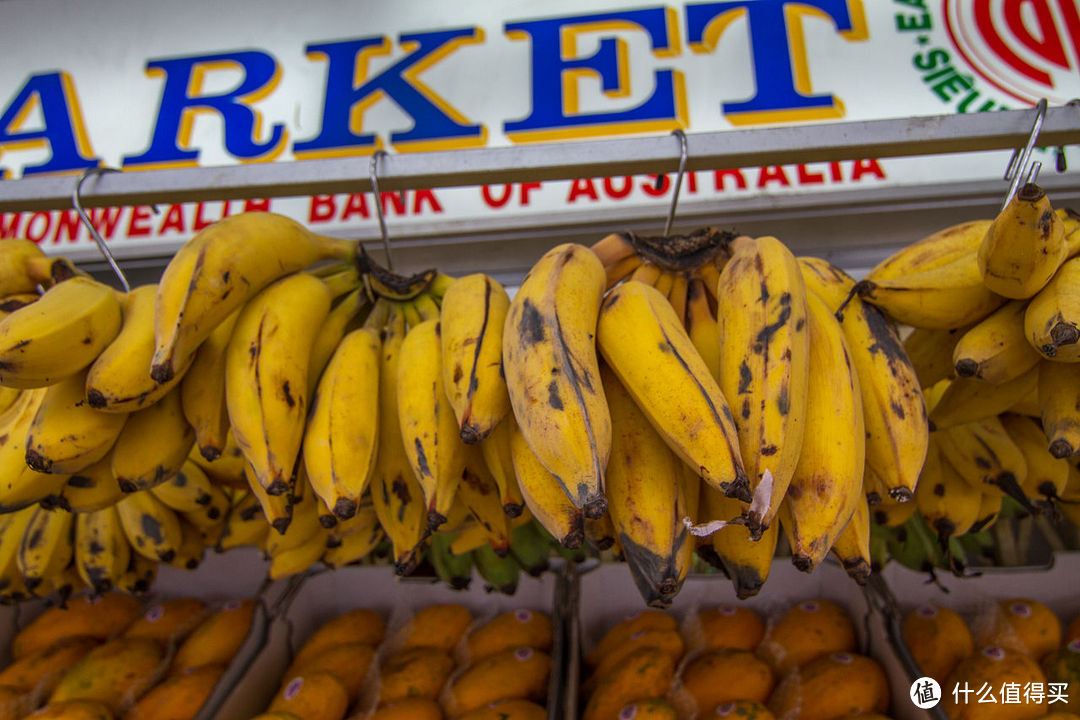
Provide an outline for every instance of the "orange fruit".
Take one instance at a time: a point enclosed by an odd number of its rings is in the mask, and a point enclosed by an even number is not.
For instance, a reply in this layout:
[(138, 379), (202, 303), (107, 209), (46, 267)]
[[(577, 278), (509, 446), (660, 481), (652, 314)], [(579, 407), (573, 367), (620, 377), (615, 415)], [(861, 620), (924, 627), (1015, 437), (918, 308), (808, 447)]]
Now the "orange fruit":
[(976, 639), (979, 646), (999, 646), (1027, 653), (1037, 660), (1061, 646), (1062, 630), (1060, 622), (1055, 614), (1044, 604), (1036, 600), (1024, 599), (1004, 600), (998, 604), (992, 618), (977, 628)]
[(1068, 627), (1065, 634), (1065, 638), (1064, 642), (1067, 643), (1080, 638), (1080, 616), (1079, 616), (1073, 620)]
[[(974, 653), (957, 666), (943, 685), (941, 706), (952, 720), (1026, 720), (1036, 718), (1046, 713), (1046, 704), (1026, 703), (1022, 701), (1017, 704), (1000, 702), (1004, 682), (1017, 683), (1022, 688), (1031, 683), (1045, 683), (1045, 676), (1034, 659), (1022, 652), (995, 646), (990, 646)], [(984, 684), (991, 690), (998, 703), (979, 702), (979, 693)], [(967, 688), (973, 691), (970, 695), (960, 694), (955, 697), (952, 691), (956, 687)]]
[[(1068, 708), (1080, 708), (1080, 638), (1068, 643), (1057, 650), (1046, 655), (1043, 659), (1041, 665), (1049, 683), (1067, 683)], [(1055, 702), (1055, 709), (1060, 706)]]
[(736, 700), (718, 705), (714, 710), (712, 717), (730, 720), (775, 720), (774, 716), (764, 704), (751, 700)]
[(473, 618), (469, 610), (459, 605), (447, 604), (443, 605), (432, 605), (417, 612), (402, 631), (400, 650), (416, 647), (430, 647), (439, 649), (447, 653), (452, 653), (472, 623)]
[(792, 717), (798, 720), (836, 720), (850, 715), (871, 712), (880, 713), (888, 710), (890, 697), (888, 680), (881, 666), (873, 658), (846, 652), (836, 652), (821, 656), (810, 662), (782, 682), (769, 702), (769, 708), (776, 717)]
[(520, 647), (528, 647), (546, 652), (551, 650), (553, 637), (551, 620), (546, 614), (525, 609), (521, 609), (501, 614), (470, 633), (466, 640), (469, 662), (474, 663), (509, 649)]
[(542, 706), (527, 700), (508, 700), (495, 703), (460, 716), (459, 720), (547, 720), (547, 711)]
[(621, 622), (609, 629), (594, 649), (585, 658), (587, 665), (594, 666), (599, 664), (603, 657), (625, 642), (636, 633), (645, 630), (662, 630), (677, 631), (678, 627), (674, 617), (664, 612), (656, 610), (645, 610)]
[(821, 656), (836, 652), (853, 652), (856, 646), (855, 628), (845, 609), (827, 600), (814, 599), (801, 602), (792, 607), (769, 631), (760, 648), (762, 655), (777, 669), (784, 672), (796, 667), (801, 667)]
[(435, 701), (454, 668), (454, 661), (444, 652), (436, 648), (415, 647), (398, 653), (386, 661), (382, 668), (380, 678), (379, 705), (390, 704), (407, 697), (424, 697)]
[(636, 701), (626, 706), (619, 712), (618, 720), (678, 720), (678, 714), (674, 707), (665, 700), (658, 698), (649, 698)]
[(293, 663), (283, 677), (292, 677), (319, 672), (332, 674), (345, 688), (350, 699), (356, 698), (365, 684), (376, 651), (372, 646), (361, 643), (351, 643), (330, 648), (301, 664)]
[(765, 626), (762, 620), (754, 611), (744, 607), (728, 605), (722, 605), (698, 613), (697, 619), (701, 626), (702, 637), (706, 650), (714, 650), (728, 648), (751, 651), (757, 648), (765, 634)]
[(276, 694), (269, 708), (269, 712), (291, 712), (304, 720), (341, 720), (345, 717), (349, 704), (348, 692), (335, 677), (327, 673), (313, 673), (308, 675), (291, 677)]
[(343, 644), (360, 643), (376, 646), (382, 642), (385, 632), (385, 621), (377, 612), (366, 609), (357, 609), (338, 616), (324, 624), (310, 636), (297, 654), (293, 664), (298, 667), (330, 648)]
[(605, 655), (594, 671), (586, 685), (590, 690), (608, 674), (611, 670), (619, 665), (633, 652), (642, 647), (650, 647), (660, 649), (671, 656), (673, 663), (677, 665), (684, 652), (684, 645), (681, 635), (677, 632), (665, 630), (644, 630), (634, 634), (625, 642)]
[(153, 639), (167, 645), (171, 641), (181, 641), (201, 623), (207, 615), (207, 608), (203, 602), (194, 598), (177, 598), (163, 601), (151, 607), (134, 621), (124, 632), (125, 637)]
[(902, 628), (904, 640), (924, 675), (943, 683), (958, 663), (974, 651), (974, 643), (971, 633), (963, 619), (951, 609), (929, 605), (924, 605), (915, 609), (904, 618)]
[(766, 702), (776, 682), (770, 667), (751, 652), (743, 650), (717, 650), (705, 653), (697, 657), (684, 668), (681, 678), (682, 687), (695, 699), (698, 718), (713, 713), (717, 706), (734, 700), (752, 700), (762, 703)]
[(433, 700), (422, 698), (408, 698), (387, 706), (379, 707), (367, 720), (443, 720), (443, 714), (438, 704)]

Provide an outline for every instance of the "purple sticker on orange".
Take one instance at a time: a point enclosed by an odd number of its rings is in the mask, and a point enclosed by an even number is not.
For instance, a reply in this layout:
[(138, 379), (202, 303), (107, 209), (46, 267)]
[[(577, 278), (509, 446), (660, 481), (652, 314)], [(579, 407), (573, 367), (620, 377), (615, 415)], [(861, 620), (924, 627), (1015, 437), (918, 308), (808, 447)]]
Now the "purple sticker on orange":
[(1005, 658), (1005, 652), (1003, 648), (995, 646), (991, 646), (984, 649), (982, 654), (986, 657), (999, 662)]
[(1031, 617), (1032, 613), (1031, 607), (1027, 603), (1021, 602), (1017, 602), (1010, 604), (1009, 609), (1012, 614), (1022, 617)]
[(533, 652), (531, 648), (520, 648), (514, 652), (514, 657), (520, 661), (528, 660), (532, 656)]
[(1076, 653), (1080, 653), (1080, 637), (1071, 641), (1067, 646), (1070, 651)]
[(853, 659), (851, 655), (847, 653), (832, 653), (831, 658), (836, 662), (847, 665), (847, 664), (851, 664)]
[(151, 623), (159, 621), (163, 616), (165, 612), (163, 605), (158, 604), (149, 609), (145, 614), (145, 619)]
[(630, 705), (622, 709), (618, 716), (619, 720), (631, 720), (635, 717), (637, 713), (637, 709), (636, 705)]
[(292, 701), (300, 691), (304, 682), (302, 677), (297, 677), (290, 681), (283, 692), (283, 699), (286, 701)]
[(805, 612), (815, 612), (819, 610), (819, 604), (815, 601), (803, 601), (799, 606), (800, 609)]
[(234, 599), (229, 601), (224, 605), (223, 609), (226, 611), (235, 611), (241, 608), (242, 604), (240, 600)]
[(735, 707), (735, 703), (731, 702), (726, 702), (716, 707), (715, 711), (715, 715), (721, 717), (726, 717), (734, 711)]
[(522, 623), (529, 622), (532, 618), (532, 613), (528, 610), (520, 609), (516, 611), (514, 616), (516, 620)]
[(718, 608), (719, 613), (725, 616), (734, 616), (738, 610), (734, 606), (728, 605), (723, 605)]
[(917, 613), (918, 616), (926, 618), (932, 618), (938, 616), (938, 611), (936, 607), (932, 605), (923, 605), (918, 608)]

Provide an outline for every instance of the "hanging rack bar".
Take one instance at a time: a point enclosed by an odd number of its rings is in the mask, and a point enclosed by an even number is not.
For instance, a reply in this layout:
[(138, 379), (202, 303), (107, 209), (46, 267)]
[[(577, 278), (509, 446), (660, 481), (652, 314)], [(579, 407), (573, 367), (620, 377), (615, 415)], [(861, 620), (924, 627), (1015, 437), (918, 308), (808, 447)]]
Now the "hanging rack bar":
[[(1026, 142), (1031, 130), (1030, 109), (962, 114), (688, 134), (688, 171), (769, 165), (1011, 149)], [(547, 180), (660, 173), (671, 170), (671, 136), (658, 136), (390, 155), (381, 162), (379, 183), (383, 191)], [(102, 176), (84, 202), (87, 207), (297, 196), (371, 191), (370, 179), (358, 173), (355, 158), (132, 172)], [(0, 211), (36, 211), (70, 208), (70, 179), (65, 176), (47, 176), (0, 182)], [(1039, 140), (1046, 146), (1080, 144), (1080, 108), (1065, 106), (1047, 110)]]

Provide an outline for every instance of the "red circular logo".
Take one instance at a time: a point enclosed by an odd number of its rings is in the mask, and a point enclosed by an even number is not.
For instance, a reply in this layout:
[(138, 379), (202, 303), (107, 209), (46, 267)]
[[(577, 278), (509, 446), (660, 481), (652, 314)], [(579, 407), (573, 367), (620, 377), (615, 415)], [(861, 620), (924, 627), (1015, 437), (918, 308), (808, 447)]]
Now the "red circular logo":
[(966, 62), (982, 78), (1010, 96), (1028, 105), (1032, 105), (1045, 96), (1051, 105), (1061, 105), (1080, 94), (1080, 2), (1076, 0), (943, 0), (946, 27), (953, 44)]

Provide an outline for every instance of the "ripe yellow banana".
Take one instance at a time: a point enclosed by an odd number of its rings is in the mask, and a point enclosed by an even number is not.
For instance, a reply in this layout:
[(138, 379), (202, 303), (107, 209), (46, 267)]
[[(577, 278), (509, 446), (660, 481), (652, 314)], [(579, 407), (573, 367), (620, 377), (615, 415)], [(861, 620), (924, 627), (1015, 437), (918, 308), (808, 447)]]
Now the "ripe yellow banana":
[[(315, 235), (287, 217), (269, 213), (246, 213), (225, 218), (201, 231), (181, 248), (167, 266), (159, 283), (155, 307), (155, 348), (151, 368), (152, 377), (161, 383), (171, 379), (219, 323), (277, 279), (329, 258), (347, 259), (354, 250), (355, 243)], [(304, 330), (309, 335), (322, 325), (322, 317)], [(310, 336), (302, 346), (305, 352), (311, 348)], [(294, 388), (293, 393), (300, 393), (303, 386)]]
[(302, 445), (304, 422), (309, 410), (307, 392), (311, 345), (330, 308), (330, 293), (322, 281), (306, 273), (295, 273), (270, 284), (245, 306), (239, 317), (226, 353), (226, 400), (233, 435), (255, 472), (257, 480), (269, 495), (279, 495), (287, 490)]
[(156, 403), (130, 415), (129, 420), (117, 439), (112, 454), (112, 471), (122, 490), (129, 493), (138, 490), (146, 490), (164, 482), (178, 472), (187, 459), (195, 441), (194, 431), (183, 414), (179, 388), (174, 388)]
[(364, 559), (377, 547), (384, 537), (383, 529), (376, 522), (371, 522), (341, 538), (332, 546), (328, 545), (321, 557), (323, 563), (329, 567), (335, 569)]
[(445, 522), (464, 469), (466, 446), (461, 442), (459, 426), (444, 389), (441, 355), (440, 325), (438, 320), (427, 320), (410, 329), (401, 345), (396, 389), (400, 430), (412, 469), (422, 488), (427, 510), (429, 527), (433, 530)]
[(303, 441), (303, 461), (312, 486), (327, 508), (340, 520), (346, 520), (354, 515), (374, 470), (380, 422), (379, 413), (379, 370), (381, 347), (379, 335), (374, 329), (358, 328), (344, 337), (326, 368), (312, 401)]
[(1046, 193), (1036, 183), (1027, 183), (1015, 194), (989, 227), (978, 251), (978, 264), (986, 286), (995, 293), (1010, 298), (1023, 299), (1030, 298), (1043, 288), (1066, 258), (1067, 248), (1064, 223), (1054, 212)]
[(1000, 384), (1015, 379), (1039, 363), (1040, 356), (1026, 340), (1024, 321), (1027, 302), (1020, 300), (1010, 301), (965, 332), (958, 340), (953, 351), (953, 361), (957, 375), (961, 377), (973, 377), (992, 384)]
[[(309, 365), (309, 380), (308, 387), (309, 397), (313, 397), (317, 384), (341, 341), (351, 330), (356, 329), (358, 318), (369, 305), (369, 300), (361, 287), (350, 293), (330, 310), (313, 343)], [(378, 315), (387, 310), (387, 301), (381, 300), (377, 305)], [(381, 327), (381, 323), (372, 322), (371, 326), (375, 329)]]
[(124, 532), (135, 553), (154, 561), (160, 560), (167, 563), (175, 557), (182, 542), (180, 520), (177, 513), (156, 498), (151, 492), (145, 490), (130, 493), (116, 504), (116, 509), (119, 515)]
[(85, 380), (85, 396), (90, 407), (106, 412), (133, 412), (151, 405), (172, 389), (181, 379), (190, 364), (191, 356), (169, 382), (158, 383), (147, 374), (154, 347), (153, 328), (156, 285), (146, 285), (135, 288), (124, 297), (122, 307), (123, 320), (120, 332), (89, 367)]
[[(153, 494), (166, 505), (178, 512), (195, 512), (212, 504), (216, 495), (222, 492), (212, 484), (203, 470), (190, 460), (186, 460), (178, 471), (164, 482), (149, 489)], [(225, 505), (229, 505), (226, 498)]]
[(1008, 494), (1030, 510), (1035, 511), (1021, 489), (1026, 482), (1027, 466), (1024, 454), (1005, 430), (998, 418), (994, 416), (941, 431), (938, 439), (943, 456), (969, 484), (983, 492), (988, 482)]
[(982, 501), (982, 489), (966, 481), (947, 459), (942, 454), (936, 442), (932, 442), (915, 495), (914, 503), (926, 522), (937, 534), (943, 551), (948, 552), (948, 540), (953, 536), (965, 534), (977, 520)]
[[(273, 529), (282, 534), (287, 531), (292, 519), (292, 501), (289, 492), (277, 495), (269, 495), (258, 481), (255, 472), (249, 463), (245, 459), (245, 475), (248, 481), (249, 490), (257, 499), (263, 511), (266, 521)], [(293, 484), (289, 484), (290, 492)]]
[(350, 519), (337, 522), (329, 531), (328, 547), (332, 547), (334, 543), (355, 532), (362, 531), (370, 531), (372, 525), (378, 525), (378, 521), (374, 506), (373, 497), (370, 492), (365, 492), (361, 499), (356, 513)]
[[(292, 521), (283, 533), (270, 533), (266, 540), (265, 550), (271, 558), (284, 552), (296, 548), (305, 543), (316, 534), (322, 533), (324, 529), (318, 521), (319, 513), (319, 501), (302, 472), (297, 480), (291, 508)], [(326, 534), (322, 534), (323, 542), (325, 543)]]
[(15, 311), (0, 320), (0, 385), (22, 388), (31, 388), (51, 385), (89, 366), (117, 335), (121, 326), (121, 306), (116, 292), (108, 286), (91, 279), (77, 277), (56, 285), (44, 293), (40, 299)]
[[(711, 549), (712, 561), (718, 563), (732, 581), (737, 597), (743, 599), (757, 595), (768, 578), (775, 554), (780, 524), (775, 522), (766, 529), (757, 541), (751, 539), (749, 530), (745, 525), (729, 523), (710, 535), (706, 545), (701, 551), (707, 554)], [(747, 510), (747, 504), (726, 496), (705, 483), (701, 483), (699, 519), (703, 523), (719, 521), (726, 522), (739, 517)]]
[(981, 505), (979, 511), (979, 518), (969, 531), (973, 533), (987, 530), (995, 524), (1000, 514), (1002, 507), (1004, 495), (997, 487), (990, 487), (983, 492)]
[(800, 571), (811, 572), (825, 558), (838, 536), (853, 514), (862, 493), (865, 455), (864, 428), (859, 382), (839, 323), (824, 302), (814, 293), (807, 293), (810, 352), (810, 377), (815, 378), (808, 388), (805, 420), (812, 432), (805, 434), (797, 466), (780, 510), (780, 518), (792, 549), (792, 561)]
[(219, 458), (225, 449), (230, 429), (225, 391), (225, 371), (226, 351), (240, 313), (238, 309), (223, 320), (200, 346), (191, 365), (181, 381), (180, 389), (183, 413), (194, 430), (199, 451), (206, 460), (211, 462)]
[(500, 422), (485, 439), (479, 443), (479, 448), (489, 471), (495, 479), (502, 507), (507, 517), (514, 518), (521, 516), (524, 509), (524, 501), (514, 472), (513, 459), (510, 445), (512, 422)]
[(167, 564), (177, 569), (191, 571), (197, 569), (201, 563), (205, 553), (205, 547), (202, 534), (198, 527), (188, 522), (181, 517), (180, 521), (181, 535), (181, 543), (177, 550), (176, 554)]
[(691, 340), (715, 380), (719, 382), (721, 362), (721, 343), (720, 326), (710, 306), (708, 293), (702, 280), (696, 278), (688, 285), (688, 301), (686, 319), (686, 329)]
[(899, 527), (908, 521), (917, 509), (915, 501), (898, 502), (887, 499), (870, 509), (873, 523), (883, 527)]
[(226, 429), (224, 448), (216, 460), (210, 461), (205, 458), (197, 447), (193, 447), (188, 457), (203, 469), (214, 482), (222, 486), (243, 489), (247, 489), (246, 462), (242, 451), (236, 443), (230, 429)]
[(40, 507), (30, 506), (0, 516), (0, 602), (14, 602), (24, 599), (29, 595), (18, 566), (18, 555), (27, 528)]
[(899, 322), (921, 328), (944, 329), (955, 328), (981, 320), (1005, 302), (1005, 298), (990, 291), (983, 282), (974, 251), (945, 265), (913, 274), (886, 279), (872, 275), (858, 284), (858, 292), (863, 299), (878, 307)]
[(257, 498), (252, 493), (247, 493), (232, 505), (227, 515), (225, 527), (218, 541), (218, 549), (223, 551), (238, 547), (249, 545), (262, 545), (267, 539), (270, 529)]
[(68, 474), (82, 470), (102, 459), (110, 450), (120, 434), (128, 417), (126, 413), (104, 413), (89, 407), (84, 396), (85, 372), (80, 372), (50, 387), (45, 393), (44, 399), (34, 418), (26, 435), (26, 464), (38, 472)]
[(1037, 365), (1022, 375), (998, 385), (994, 385), (970, 378), (956, 378), (950, 382), (928, 415), (932, 428), (943, 429), (994, 416), (1006, 411), (1035, 391), (1038, 385), (1039, 366)]
[(521, 435), (541, 465), (552, 475), (573, 503), (592, 519), (603, 516), (607, 509), (602, 484), (611, 444), (610, 419), (600, 380), (596, 348), (597, 319), (604, 289), (604, 266), (590, 250), (579, 245), (565, 244), (551, 249), (533, 266), (520, 287), (508, 311), (503, 338), (503, 366), (513, 410)]
[(483, 440), (510, 410), (510, 399), (503, 374), (502, 351), (505, 320), (510, 304), (509, 296), (501, 285), (487, 274), (473, 274), (458, 279), (450, 286), (442, 300), (441, 316), (442, 359), (445, 391), (460, 425), (462, 441), (472, 444)]
[(926, 453), (928, 438), (927, 413), (919, 381), (895, 329), (877, 309), (850, 295), (856, 282), (842, 271), (822, 260), (812, 265), (800, 260), (808, 288), (825, 300), (829, 310), (838, 315), (858, 379), (866, 437), (865, 450), (866, 464), (876, 473), (893, 499), (909, 499), (915, 488)]
[(95, 594), (104, 593), (116, 586), (129, 565), (132, 551), (122, 526), (118, 512), (115, 507), (109, 506), (96, 511), (81, 513), (76, 516), (75, 537), (75, 565), (80, 576), (86, 584), (92, 587)]
[(0, 415), (0, 512), (11, 512), (54, 496), (59, 496), (67, 480), (67, 476), (62, 474), (46, 474), (35, 471), (26, 464), (26, 438), (32, 422), (48, 390), (43, 388), (23, 393), (17, 401)]
[[(525, 504), (532, 515), (560, 544), (569, 549), (579, 548), (584, 540), (584, 513), (569, 498), (558, 482), (533, 453), (515, 422), (511, 428), (511, 447), (514, 469)], [(508, 416), (503, 422), (511, 423), (514, 416)], [(594, 381), (599, 387), (600, 379), (598, 374)]]
[(884, 260), (871, 270), (867, 278), (873, 280), (882, 280), (898, 278), (942, 267), (964, 256), (975, 255), (993, 220), (977, 220), (954, 225), (940, 230), (921, 240), (903, 248)]
[(870, 552), (870, 509), (864, 495), (857, 500), (856, 509), (848, 523), (837, 537), (831, 552), (852, 579), (862, 586), (867, 582), (872, 572), (872, 560)]
[(635, 254), (621, 259), (613, 264), (605, 264), (605, 290), (609, 290), (620, 282), (628, 278), (643, 264), (644, 260), (641, 256)]
[(83, 470), (72, 474), (63, 488), (58, 504), (67, 510), (78, 513), (93, 512), (113, 505), (125, 496), (112, 472), (112, 455), (106, 455), (103, 459)]
[(1066, 459), (1056, 458), (1048, 451), (1045, 436), (1038, 424), (1031, 418), (1019, 415), (1005, 414), (1000, 417), (1002, 425), (1007, 433), (1023, 454), (1027, 471), (1020, 488), (1029, 498), (1043, 498), (1047, 501), (1057, 501), (1065, 490), (1068, 480), (1069, 464)]
[(661, 436), (682, 460), (698, 471), (704, 480), (723, 492), (748, 502), (751, 498), (750, 485), (740, 454), (738, 437), (731, 411), (722, 391), (665, 298), (649, 286), (631, 280), (615, 288), (604, 301), (597, 327), (598, 345), (607, 363)]
[(1038, 394), (1038, 403), (1041, 409), (1041, 419), (1049, 451), (1054, 457), (1065, 458), (1080, 452), (1080, 366), (1072, 364), (1044, 362), (1039, 367)]
[(377, 518), (392, 542), (395, 571), (400, 575), (408, 575), (420, 560), (419, 548), (427, 531), (427, 511), (422, 489), (413, 472), (402, 438), (398, 415), (397, 382), (401, 345), (406, 334), (404, 313), (397, 303), (391, 305), (386, 326), (381, 331), (382, 348), (379, 369), (379, 419), (380, 425), (375, 466), (371, 482), (371, 492)]
[(905, 349), (918, 378), (919, 384), (923, 389), (928, 388), (945, 379), (952, 379), (955, 371), (954, 350), (957, 343), (970, 327), (969, 326), (948, 330), (935, 330), (915, 327), (904, 340)]
[(489, 545), (498, 555), (505, 557), (510, 549), (510, 533), (509, 520), (502, 508), (494, 478), (486, 466), (478, 448), (469, 448), (467, 460), (457, 492), (457, 499), (466, 507), (483, 531)]
[(683, 521), (687, 514), (685, 499), (680, 503), (682, 484), (682, 462), (669, 448), (610, 369), (601, 367), (601, 376), (612, 419), (612, 452), (606, 469), (605, 488), (609, 502), (608, 513), (638, 589), (647, 605), (666, 608), (681, 586), (676, 559), (680, 549), (691, 541)]
[(1080, 362), (1080, 290), (1080, 256), (1065, 262), (1046, 286), (1029, 301), (1024, 320), (1024, 329), (1030, 345), (1044, 357), (1061, 362)]
[(584, 525), (585, 540), (598, 552), (602, 552), (611, 548), (617, 544), (617, 534), (612, 519), (612, 511), (609, 507), (609, 512), (601, 518), (595, 520), (587, 519)]
[(139, 596), (146, 594), (152, 587), (156, 579), (159, 562), (132, 551), (130, 564), (116, 585), (117, 589), (132, 595)]
[(72, 560), (74, 549), (73, 544), (74, 514), (60, 509), (48, 510), (39, 507), (34, 513), (23, 535), (17, 558), (17, 564), (27, 589), (37, 594), (43, 581), (56, 578)]
[(46, 257), (44, 253), (37, 244), (28, 240), (11, 238), (0, 244), (0, 296), (6, 296), (19, 293), (27, 293), (34, 292), (40, 280), (31, 275), (28, 261), (35, 258), (40, 260)]
[(762, 237), (741, 242), (719, 277), (717, 314), (721, 336), (720, 387), (734, 414), (742, 462), (753, 494), (762, 483), (767, 470), (771, 474), (772, 485), (767, 508), (760, 517), (751, 510), (747, 520), (754, 537), (775, 518), (798, 460), (804, 429), (809, 363), (806, 286), (794, 255), (775, 237)]

